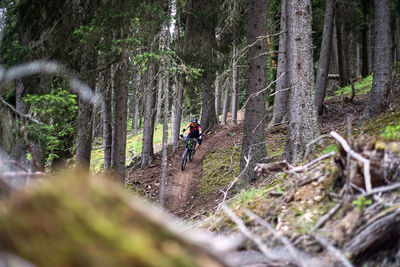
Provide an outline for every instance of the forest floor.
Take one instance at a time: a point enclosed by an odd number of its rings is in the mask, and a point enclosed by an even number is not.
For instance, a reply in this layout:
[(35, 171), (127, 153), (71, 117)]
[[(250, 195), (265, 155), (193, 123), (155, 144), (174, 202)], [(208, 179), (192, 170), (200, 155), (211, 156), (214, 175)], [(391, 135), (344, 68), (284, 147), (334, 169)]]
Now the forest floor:
[[(346, 161), (333, 138), (321, 140), (316, 149), (305, 158), (302, 165), (332, 151), (336, 152), (335, 157), (319, 161), (310, 168), (298, 173), (291, 173), (284, 170), (260, 175), (256, 181), (240, 192), (236, 192), (232, 189), (227, 192), (229, 185), (239, 176), (239, 163), (243, 132), (243, 112), (240, 112), (239, 124), (235, 125), (218, 125), (208, 134), (197, 152), (193, 161), (188, 163), (185, 171), (181, 171), (181, 156), (183, 152), (183, 142), (175, 154), (170, 154), (166, 190), (166, 209), (196, 228), (211, 230), (215, 233), (230, 234), (243, 231), (222, 207), (230, 209), (253, 233), (258, 235), (268, 247), (275, 248), (275, 252), (296, 265), (311, 266), (340, 266), (348, 264), (349, 260), (357, 266), (376, 266), (384, 262), (391, 262), (386, 266), (399, 266), (400, 260), (397, 256), (397, 234), (391, 231), (391, 224), (397, 225), (397, 214), (400, 214), (400, 199), (398, 191), (392, 191), (364, 199), (357, 190), (346, 189), (344, 184), (346, 179), (362, 190), (364, 181), (362, 169), (355, 160), (340, 166), (337, 160)], [(349, 91), (343, 93), (333, 92), (327, 95), (325, 113), (319, 117), (319, 127), (321, 136), (335, 130), (352, 144), (353, 149), (365, 157), (378, 161), (384, 153), (384, 157), (378, 165), (371, 167), (372, 178), (377, 179), (376, 173), (378, 169), (392, 166), (395, 170), (386, 173), (400, 173), (400, 158), (396, 158), (400, 153), (400, 74), (395, 79), (391, 105), (386, 113), (367, 121), (362, 121), (363, 110), (368, 102), (371, 81), (357, 83), (355, 97), (349, 101)], [(161, 155), (157, 154), (156, 159), (150, 168), (143, 170), (133, 168), (129, 169), (127, 183), (132, 190), (158, 203), (161, 167)], [(278, 124), (268, 130), (266, 142), (268, 157), (262, 161), (266, 163), (275, 163), (281, 161), (285, 146), (286, 124)], [(238, 266), (267, 266), (271, 265), (252, 241), (245, 241), (235, 253)], [(268, 231), (259, 226), (256, 220), (248, 215), (249, 210), (263, 221), (272, 225), (279, 234), (288, 238), (294, 249), (307, 262), (300, 264), (296, 257), (279, 247), (280, 242)], [(395, 175), (382, 183), (388, 185), (395, 183), (400, 184), (400, 177)], [(376, 224), (384, 224), (388, 225), (379, 228), (380, 232), (371, 234)], [(336, 256), (330, 252), (331, 245), (340, 250)], [(366, 236), (373, 239), (370, 243), (358, 241)], [(393, 164), (386, 164), (385, 159), (395, 156)], [(278, 261), (274, 266), (288, 265)], [(380, 240), (389, 246), (380, 246)], [(372, 185), (377, 189), (381, 184)]]
[[(197, 151), (192, 162), (188, 162), (185, 171), (181, 171), (181, 161), (185, 143), (181, 142), (177, 151), (173, 154), (169, 153), (167, 178), (165, 196), (166, 201), (165, 206), (170, 212), (182, 218), (195, 218), (207, 214), (215, 209), (223, 197), (222, 190), (226, 187), (227, 183), (233, 180), (234, 176), (221, 184), (220, 188), (210, 185), (205, 185), (213, 189), (218, 188), (213, 192), (207, 192), (205, 195), (198, 191), (200, 181), (204, 173), (204, 160), (211, 154), (217, 151), (228, 151), (234, 144), (240, 151), (243, 131), (244, 111), (238, 111), (238, 125), (218, 125), (211, 131), (205, 135), (204, 141)], [(333, 130), (341, 132), (349, 122), (353, 126), (360, 117), (364, 107), (368, 100), (369, 94), (366, 93), (355, 96), (352, 102), (346, 104), (343, 100), (343, 96), (331, 96), (326, 104), (326, 111), (319, 121), (321, 135)], [(153, 201), (158, 201), (159, 193), (161, 170), (161, 156), (158, 152), (154, 161), (149, 168), (143, 170), (136, 168), (128, 169), (127, 183), (133, 191)], [(281, 124), (271, 128), (268, 132), (266, 141), (269, 157), (267, 162), (281, 160), (285, 144), (286, 128), (286, 124)], [(233, 155), (226, 154), (222, 157), (233, 157)], [(229, 113), (227, 121), (230, 121)]]

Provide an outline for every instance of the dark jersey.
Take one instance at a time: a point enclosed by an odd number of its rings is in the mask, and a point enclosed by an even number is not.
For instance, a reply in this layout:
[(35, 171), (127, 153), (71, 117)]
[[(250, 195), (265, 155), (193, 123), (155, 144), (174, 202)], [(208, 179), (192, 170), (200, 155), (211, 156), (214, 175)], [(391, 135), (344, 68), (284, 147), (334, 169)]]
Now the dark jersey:
[(201, 127), (200, 124), (198, 124), (195, 126), (194, 126), (191, 124), (188, 125), (189, 129), (189, 135), (191, 135), (193, 137), (197, 137), (199, 136)]

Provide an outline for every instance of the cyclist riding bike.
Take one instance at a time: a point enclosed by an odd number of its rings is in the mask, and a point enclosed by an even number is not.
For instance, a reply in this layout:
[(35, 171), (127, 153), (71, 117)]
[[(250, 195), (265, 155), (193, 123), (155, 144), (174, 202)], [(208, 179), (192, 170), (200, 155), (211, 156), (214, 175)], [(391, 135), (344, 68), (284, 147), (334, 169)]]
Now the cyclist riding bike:
[(187, 127), (182, 130), (181, 138), (183, 138), (183, 133), (188, 129), (189, 129), (189, 133), (186, 138), (186, 145), (187, 147), (188, 140), (192, 138), (194, 138), (197, 140), (196, 149), (195, 147), (196, 151), (200, 144), (201, 146), (202, 141), (201, 137), (202, 133), (201, 127), (199, 123), (197, 118), (193, 117), (191, 120), (191, 122)]

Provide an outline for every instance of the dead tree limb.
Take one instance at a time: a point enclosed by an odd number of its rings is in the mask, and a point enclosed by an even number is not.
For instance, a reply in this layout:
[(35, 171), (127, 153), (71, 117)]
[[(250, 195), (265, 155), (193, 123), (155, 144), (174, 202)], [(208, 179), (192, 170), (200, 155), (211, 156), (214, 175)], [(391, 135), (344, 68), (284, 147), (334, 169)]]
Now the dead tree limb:
[(345, 245), (345, 249), (348, 254), (352, 257), (356, 256), (365, 251), (372, 246), (381, 242), (387, 242), (388, 236), (390, 237), (393, 233), (399, 231), (400, 215), (400, 207), (393, 212), (382, 216), (381, 216), (365, 226), (348, 242)]
[(372, 189), (371, 181), (370, 166), (370, 161), (354, 151), (350, 147), (345, 139), (336, 132), (331, 130), (330, 134), (341, 146), (345, 152), (349, 154), (350, 156), (363, 163), (363, 167), (365, 184), (367, 193), (371, 191)]
[(337, 210), (341, 207), (342, 203), (339, 203), (336, 205), (328, 212), (323, 216), (320, 219), (311, 230), (310, 232), (312, 233), (319, 228), (329, 220), (331, 216), (336, 213)]
[(309, 266), (305, 260), (301, 252), (293, 246), (293, 244), (283, 235), (277, 232), (274, 227), (273, 227), (267, 222), (251, 211), (245, 208), (244, 211), (247, 216), (256, 222), (264, 227), (268, 230), (285, 245), (288, 251), (291, 255), (293, 260), (300, 266), (305, 266), (303, 267)]
[(324, 239), (315, 235), (313, 235), (314, 239), (320, 243), (322, 245), (327, 248), (330, 253), (336, 258), (346, 267), (351, 267), (353, 266), (350, 262), (343, 254), (340, 250), (336, 248), (332, 245), (330, 244)]

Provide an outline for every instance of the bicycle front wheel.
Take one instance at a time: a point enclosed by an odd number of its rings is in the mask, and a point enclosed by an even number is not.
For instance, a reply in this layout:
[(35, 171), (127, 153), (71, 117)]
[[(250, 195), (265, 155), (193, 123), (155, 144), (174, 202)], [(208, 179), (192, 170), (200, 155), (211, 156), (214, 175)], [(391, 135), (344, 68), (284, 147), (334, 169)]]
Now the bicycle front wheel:
[(181, 167), (182, 171), (184, 171), (186, 164), (188, 156), (188, 151), (189, 153), (188, 149), (185, 149), (185, 150), (182, 157), (182, 163)]

